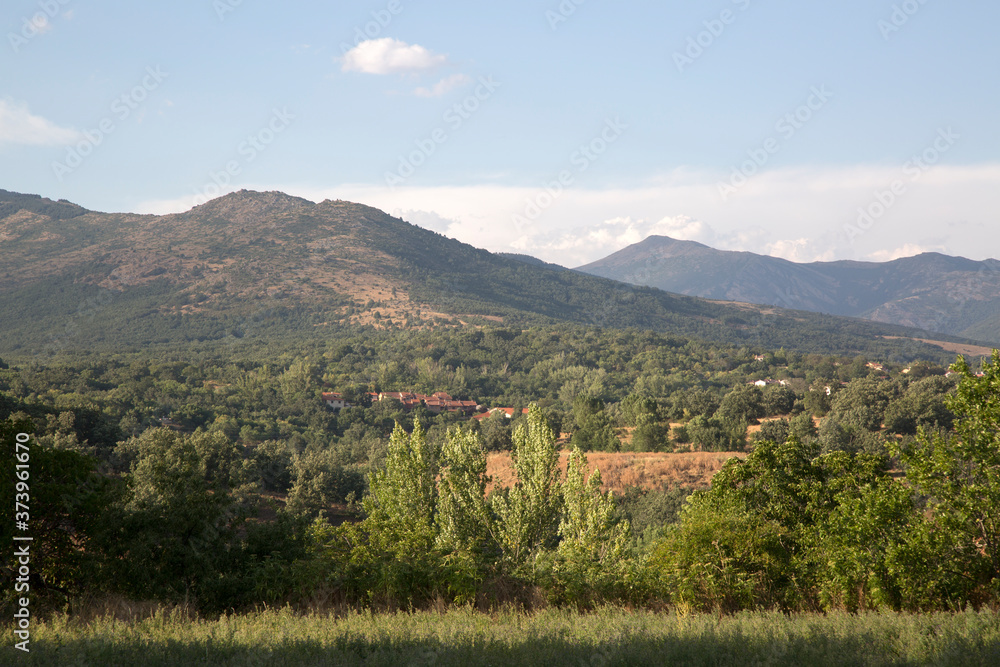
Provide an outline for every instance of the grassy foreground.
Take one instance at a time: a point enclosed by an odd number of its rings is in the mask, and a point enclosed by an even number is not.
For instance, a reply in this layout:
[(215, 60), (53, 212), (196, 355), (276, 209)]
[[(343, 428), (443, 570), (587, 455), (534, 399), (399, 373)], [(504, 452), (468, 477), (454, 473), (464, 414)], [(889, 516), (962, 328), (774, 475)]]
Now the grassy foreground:
[(389, 614), (351, 612), (341, 616), (297, 615), (288, 609), (194, 621), (178, 613), (158, 612), (142, 621), (127, 622), (105, 616), (86, 623), (60, 616), (34, 627), (30, 655), (13, 649), (9, 629), (0, 653), (0, 665), (141, 665), (145, 667), (187, 665), (513, 665), (855, 665), (1000, 665), (1000, 614), (991, 611), (913, 615), (893, 614), (783, 615), (779, 613), (742, 613), (731, 617), (667, 614), (607, 608), (588, 614), (552, 609), (530, 614), (507, 612), (488, 614), (467, 610)]

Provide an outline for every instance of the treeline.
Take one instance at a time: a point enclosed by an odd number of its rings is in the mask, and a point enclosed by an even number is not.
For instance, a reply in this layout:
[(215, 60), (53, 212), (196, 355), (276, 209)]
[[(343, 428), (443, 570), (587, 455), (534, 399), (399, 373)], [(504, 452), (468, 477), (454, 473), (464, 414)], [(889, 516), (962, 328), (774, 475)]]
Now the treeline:
[[(1000, 351), (978, 376), (961, 360), (955, 366), (961, 382), (943, 403), (953, 417), (953, 431), (919, 429), (915, 439), (887, 439), (887, 454), (851, 447), (824, 452), (819, 440), (758, 440), (745, 460), (734, 459), (714, 478), (711, 489), (694, 493), (684, 505), (678, 522), (636, 539), (628, 518), (600, 488), (599, 472), (588, 478), (585, 453), (575, 448), (565, 478), (559, 473), (555, 436), (541, 408), (533, 406), (511, 435), (517, 483), (487, 494), (486, 450), (479, 435), (455, 425), (435, 442), (416, 420), (410, 433), (395, 424), (380, 468), (369, 473), (361, 522), (340, 524), (288, 510), (263, 521), (254, 508), (260, 497), (253, 481), (267, 478), (267, 457), (251, 455), (220, 433), (152, 429), (118, 444), (106, 461), (33, 441), (30, 447), (32, 528), (35, 532), (31, 586), (34, 595), (62, 600), (109, 593), (145, 600), (187, 601), (207, 612), (289, 602), (308, 604), (328, 600), (387, 608), (412, 608), (434, 603), (590, 606), (611, 601), (643, 606), (706, 610), (951, 609), (1000, 603), (1000, 441)], [(9, 419), (0, 426), (9, 461), (15, 461), (14, 433), (35, 429), (30, 420)], [(4, 492), (13, 493), (12, 475), (4, 475)], [(2, 539), (10, 539), (11, 522), (4, 522)]]

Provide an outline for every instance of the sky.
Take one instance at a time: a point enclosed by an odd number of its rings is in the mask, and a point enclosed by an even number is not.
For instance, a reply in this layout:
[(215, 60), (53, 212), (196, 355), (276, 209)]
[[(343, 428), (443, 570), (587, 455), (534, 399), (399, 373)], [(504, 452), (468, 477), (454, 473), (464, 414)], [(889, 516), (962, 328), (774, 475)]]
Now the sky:
[(979, 259), (1000, 257), (1000, 43), (995, 36), (1000, 4), (983, 0), (843, 0), (836, 2), (713, 0), (695, 3), (583, 0), (279, 2), (260, 0), (115, 1), (107, 0), (5, 0), (0, 18), (0, 188), (72, 201), (93, 210), (150, 213), (180, 212), (233, 190), (279, 190), (315, 201), (343, 199), (366, 204), (490, 251), (520, 252), (567, 266), (581, 266), (654, 234), (803, 261), (846, 259), (885, 261), (930, 250)]

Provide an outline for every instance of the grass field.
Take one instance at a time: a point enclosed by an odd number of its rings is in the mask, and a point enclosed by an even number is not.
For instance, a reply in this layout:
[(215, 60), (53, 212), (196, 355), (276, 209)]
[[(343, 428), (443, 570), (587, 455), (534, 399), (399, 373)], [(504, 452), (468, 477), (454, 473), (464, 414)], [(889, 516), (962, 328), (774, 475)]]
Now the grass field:
[(159, 611), (142, 620), (122, 621), (106, 615), (86, 622), (59, 616), (34, 627), (30, 654), (12, 649), (9, 629), (0, 656), (0, 665), (116, 665), (170, 666), (185, 665), (463, 665), (608, 665), (921, 665), (1000, 666), (1000, 613), (984, 611), (949, 614), (785, 615), (778, 613), (743, 613), (733, 616), (659, 614), (608, 608), (587, 614), (551, 609), (529, 615), (511, 611), (489, 614), (466, 610), (388, 614), (353, 612), (338, 615), (297, 615), (287, 609), (208, 620), (193, 620), (180, 613)]

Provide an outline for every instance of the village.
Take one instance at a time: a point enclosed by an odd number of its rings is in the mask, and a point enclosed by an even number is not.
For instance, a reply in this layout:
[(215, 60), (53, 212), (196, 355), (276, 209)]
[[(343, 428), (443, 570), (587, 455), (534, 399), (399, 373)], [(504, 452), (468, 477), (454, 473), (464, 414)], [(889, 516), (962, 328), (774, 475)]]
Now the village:
[[(399, 402), (405, 411), (409, 411), (422, 406), (431, 412), (437, 414), (445, 412), (459, 413), (478, 420), (483, 420), (495, 414), (499, 414), (508, 419), (512, 418), (517, 409), (509, 407), (499, 407), (489, 408), (472, 400), (457, 400), (445, 392), (435, 392), (430, 395), (412, 392), (368, 392), (372, 402), (387, 400), (394, 400)], [(337, 410), (354, 407), (340, 392), (324, 392), (321, 399), (329, 408)], [(522, 408), (522, 414), (527, 414), (527, 408)]]

